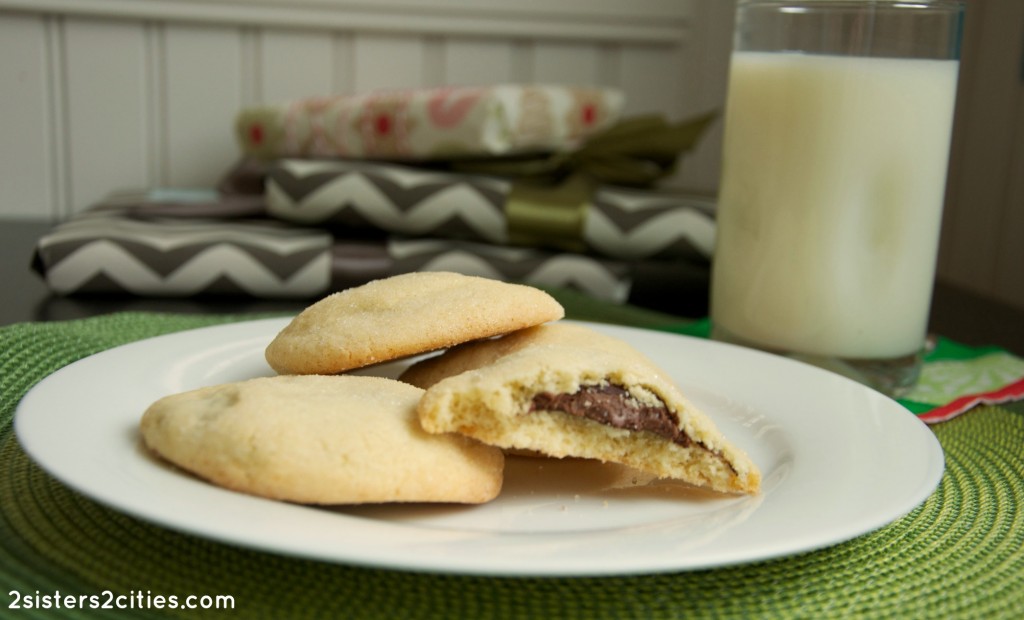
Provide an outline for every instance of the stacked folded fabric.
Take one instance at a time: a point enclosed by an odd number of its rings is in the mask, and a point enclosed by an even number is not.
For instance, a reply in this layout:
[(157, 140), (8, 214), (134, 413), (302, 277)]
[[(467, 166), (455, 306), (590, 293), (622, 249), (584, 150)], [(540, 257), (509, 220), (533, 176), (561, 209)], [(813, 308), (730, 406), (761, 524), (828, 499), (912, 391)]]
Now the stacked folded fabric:
[(597, 298), (692, 314), (694, 302), (677, 295), (679, 288), (704, 291), (714, 236), (713, 209), (705, 202), (655, 189), (656, 180), (671, 172), (679, 155), (695, 142), (709, 117), (673, 126), (657, 118), (620, 119), (622, 96), (617, 91), (546, 86), (502, 86), (489, 88), (441, 89), (293, 102), (282, 106), (241, 110), (235, 125), (245, 158), (212, 190), (163, 190), (117, 195), (54, 228), (37, 246), (35, 267), (56, 294), (118, 292), (146, 296), (244, 295), (263, 298), (312, 298), (378, 278), (416, 270), (447, 270), (548, 287), (576, 289)]
[(334, 157), (367, 159), (434, 160), (462, 156), (495, 156), (519, 153), (565, 150), (586, 137), (609, 127), (620, 117), (625, 97), (618, 90), (547, 85), (499, 85), (483, 87), (452, 87), (379, 91), (356, 95), (306, 98), (278, 105), (253, 107), (242, 110), (236, 118), (236, 133), (244, 153), (266, 159), (286, 157)]

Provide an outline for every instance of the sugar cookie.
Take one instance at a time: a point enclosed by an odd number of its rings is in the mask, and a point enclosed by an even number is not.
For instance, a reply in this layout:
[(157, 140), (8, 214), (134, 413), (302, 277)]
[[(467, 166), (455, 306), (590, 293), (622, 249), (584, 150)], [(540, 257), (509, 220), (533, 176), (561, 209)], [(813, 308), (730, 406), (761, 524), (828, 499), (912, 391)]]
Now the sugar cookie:
[(165, 397), (148, 407), (139, 425), (145, 445), (163, 458), (217, 485), (257, 496), (310, 504), (345, 504), (375, 502), (435, 502), (480, 503), (494, 498), (501, 489), (504, 457), (500, 450), (459, 435), (431, 435), (422, 430), (414, 412), (423, 390), (383, 377), (308, 375), (266, 377), (208, 387)]
[(446, 348), (462, 342), (494, 336), (561, 318), (565, 314), (562, 306), (548, 294), (536, 288), (489, 279), (444, 272), (413, 272), (375, 281), (330, 295), (305, 309), (282, 330), (266, 349), (266, 360), (280, 374), (333, 374), (398, 358)]
[(743, 451), (729, 443), (709, 418), (688, 401), (658, 367), (627, 343), (580, 325), (557, 323), (523, 330), (498, 339), (465, 344), (411, 366), (400, 379), (427, 389), (417, 408), (422, 425), (430, 433), (458, 432), (504, 449), (536, 451), (554, 457), (582, 457), (623, 464), (659, 477), (679, 479), (718, 491), (752, 493), (760, 488), (760, 471)]

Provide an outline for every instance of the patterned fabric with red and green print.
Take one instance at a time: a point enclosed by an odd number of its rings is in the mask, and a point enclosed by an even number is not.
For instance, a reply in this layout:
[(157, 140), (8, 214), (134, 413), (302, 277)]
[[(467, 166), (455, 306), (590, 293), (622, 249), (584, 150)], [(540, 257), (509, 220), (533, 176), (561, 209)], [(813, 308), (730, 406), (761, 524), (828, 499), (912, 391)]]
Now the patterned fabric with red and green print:
[(511, 84), (491, 86), (446, 87), (372, 91), (358, 94), (308, 97), (282, 103), (244, 108), (236, 115), (235, 134), (244, 154), (265, 159), (288, 157), (330, 157), (402, 160), (424, 160), (569, 150), (586, 138), (611, 126), (620, 119), (625, 97), (618, 89), (535, 84)]

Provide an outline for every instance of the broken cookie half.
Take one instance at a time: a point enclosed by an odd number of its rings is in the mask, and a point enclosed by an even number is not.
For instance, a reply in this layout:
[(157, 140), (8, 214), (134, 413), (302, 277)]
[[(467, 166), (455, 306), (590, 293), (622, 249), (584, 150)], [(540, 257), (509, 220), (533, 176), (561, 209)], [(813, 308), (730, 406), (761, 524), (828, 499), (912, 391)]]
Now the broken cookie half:
[(706, 415), (694, 407), (656, 365), (625, 342), (578, 324), (556, 323), (525, 329), (500, 338), (467, 343), (413, 365), (399, 379), (425, 389), (417, 410), (422, 427), (430, 433), (457, 432), (504, 449), (533, 451), (553, 457), (582, 457), (623, 464), (659, 477), (677, 479), (721, 492), (758, 493), (761, 475), (757, 467), (743, 451), (729, 442)]

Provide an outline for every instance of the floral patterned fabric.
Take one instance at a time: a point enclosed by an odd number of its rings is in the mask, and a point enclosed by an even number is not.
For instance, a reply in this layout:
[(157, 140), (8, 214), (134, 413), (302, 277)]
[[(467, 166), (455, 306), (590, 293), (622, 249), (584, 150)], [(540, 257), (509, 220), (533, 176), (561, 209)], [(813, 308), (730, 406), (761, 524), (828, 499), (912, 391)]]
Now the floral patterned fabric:
[(274, 105), (245, 108), (236, 117), (236, 135), (244, 154), (267, 159), (283, 157), (337, 157), (375, 159), (426, 160), (459, 157), (489, 156), (570, 149), (585, 138), (610, 126), (620, 118), (625, 95), (616, 89), (547, 85), (499, 85), (484, 87), (451, 87), (380, 91), (361, 94), (305, 98)]

